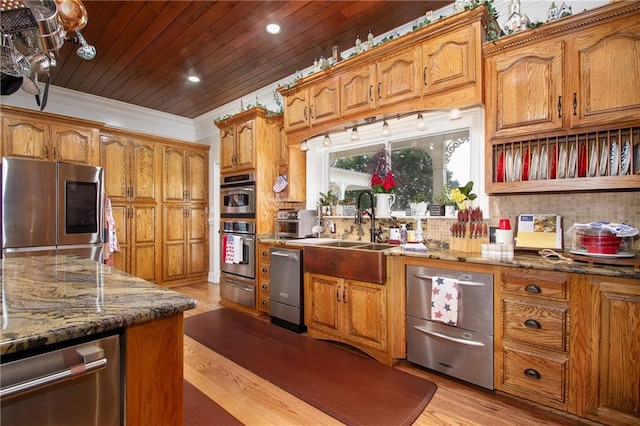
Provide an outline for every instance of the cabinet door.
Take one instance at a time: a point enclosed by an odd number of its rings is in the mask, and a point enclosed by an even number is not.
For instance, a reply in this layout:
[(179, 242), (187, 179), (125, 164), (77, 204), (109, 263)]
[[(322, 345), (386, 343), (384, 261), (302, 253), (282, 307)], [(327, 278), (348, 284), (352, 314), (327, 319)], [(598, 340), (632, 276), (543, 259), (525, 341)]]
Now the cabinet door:
[(220, 163), (221, 173), (231, 172), (235, 170), (234, 156), (235, 154), (235, 126), (229, 126), (221, 130), (220, 143)]
[(3, 155), (10, 157), (18, 157), (43, 160), (51, 160), (51, 153), (49, 149), (49, 126), (44, 122), (7, 117), (3, 117), (2, 141), (3, 147)]
[(377, 96), (378, 105), (389, 105), (403, 101), (420, 97), (422, 92), (421, 77), (421, 49), (416, 47), (411, 47), (380, 61), (377, 65), (377, 83), (374, 89), (374, 96)]
[(236, 125), (235, 165), (235, 170), (245, 170), (254, 168), (254, 158), (256, 138), (255, 130), (256, 122), (255, 120), (250, 120), (246, 122)]
[(113, 264), (115, 268), (131, 274), (129, 254), (129, 243), (130, 239), (129, 234), (129, 220), (130, 210), (127, 205), (112, 203), (112, 211), (116, 226), (116, 233), (118, 240), (119, 251), (112, 253), (113, 260)]
[(365, 67), (346, 73), (340, 77), (340, 89), (341, 113), (343, 117), (347, 117), (348, 115), (370, 110), (374, 108), (376, 104), (374, 95), (375, 75), (375, 66), (370, 67)]
[(568, 110), (562, 97), (564, 80), (563, 58), (565, 46), (563, 41), (540, 42), (534, 46), (515, 50), (486, 60), (486, 77), (485, 81), (488, 134), (493, 137), (500, 137), (535, 134), (541, 132), (563, 129), (563, 116)]
[(189, 202), (206, 202), (208, 195), (208, 153), (201, 151), (188, 151), (186, 155), (187, 163), (187, 191)]
[(592, 378), (592, 389), (597, 395), (589, 401), (593, 404), (588, 410), (588, 417), (606, 424), (637, 424), (640, 420), (640, 394), (639, 390), (640, 376), (640, 306), (640, 292), (636, 280), (618, 280), (597, 277), (591, 280), (591, 285), (598, 284), (598, 291), (596, 296), (593, 329), (596, 334), (593, 338), (593, 353), (597, 355), (591, 367), (595, 374)]
[(186, 237), (187, 217), (187, 209), (182, 205), (169, 205), (165, 204), (163, 207), (162, 221), (163, 237), (163, 281), (168, 281), (187, 277), (187, 266), (185, 263), (187, 251)]
[(285, 98), (284, 121), (284, 126), (287, 131), (309, 127), (309, 92), (305, 89), (289, 95)]
[(188, 245), (187, 276), (205, 275), (208, 271), (208, 220), (207, 214), (208, 210), (206, 206), (192, 206), (187, 209), (188, 233)]
[(51, 125), (51, 145), (53, 152), (53, 159), (56, 161), (69, 162), (87, 165), (99, 166), (99, 138), (97, 130), (72, 127), (61, 125)]
[(340, 328), (341, 324), (340, 317), (343, 291), (345, 291), (341, 278), (312, 274), (310, 274), (308, 283), (310, 306), (305, 312), (307, 326), (314, 329), (337, 336), (341, 335)]
[(158, 154), (157, 145), (151, 142), (147, 142), (142, 140), (134, 140), (132, 144), (131, 155), (130, 184), (132, 189), (130, 197), (136, 202), (155, 202), (158, 198), (157, 178), (160, 174), (158, 168)]
[(578, 56), (570, 60), (573, 67), (571, 74), (576, 80), (573, 85), (577, 85), (572, 94), (571, 126), (600, 125), (614, 123), (621, 123), (640, 120), (640, 44), (640, 21), (636, 18), (623, 21), (619, 20), (590, 29), (573, 40), (575, 47), (572, 51)]
[(342, 302), (347, 308), (344, 314), (344, 333), (346, 338), (354, 343), (367, 345), (382, 350), (387, 350), (387, 322), (385, 286), (349, 280), (345, 280), (343, 289)]
[(112, 203), (121, 202), (126, 202), (130, 194), (129, 169), (129, 147), (130, 141), (127, 139), (103, 135), (101, 138), (101, 163), (104, 169), (104, 183), (106, 195), (110, 198)]
[(310, 88), (311, 98), (310, 115), (312, 124), (320, 123), (336, 119), (340, 117), (340, 108), (338, 84), (338, 80), (334, 79), (325, 83)]
[(423, 96), (434, 93), (453, 89), (468, 84), (474, 83), (482, 76), (477, 72), (479, 43), (476, 38), (477, 31), (474, 24), (460, 29), (426, 42), (422, 45), (422, 55), (423, 67), (422, 71), (423, 87)]
[(183, 202), (186, 197), (186, 172), (185, 150), (168, 146), (164, 146), (164, 151), (163, 160), (164, 164), (163, 177), (163, 201)]
[(129, 249), (131, 258), (131, 274), (146, 280), (156, 282), (158, 281), (156, 266), (158, 262), (157, 246), (156, 241), (160, 240), (157, 234), (157, 210), (156, 206), (139, 205), (131, 208), (132, 212), (131, 217), (131, 240), (129, 245)]

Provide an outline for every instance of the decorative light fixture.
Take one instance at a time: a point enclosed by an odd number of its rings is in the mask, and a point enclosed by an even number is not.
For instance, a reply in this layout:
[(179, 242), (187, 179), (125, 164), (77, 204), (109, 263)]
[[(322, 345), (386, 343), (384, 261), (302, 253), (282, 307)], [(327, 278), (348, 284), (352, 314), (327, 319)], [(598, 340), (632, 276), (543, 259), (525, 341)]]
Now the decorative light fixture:
[(417, 117), (417, 126), (416, 126), (418, 130), (422, 130), (426, 129), (426, 123), (422, 114), (420, 112)]
[(279, 34), (281, 31), (281, 27), (279, 24), (275, 23), (270, 23), (266, 25), (265, 30), (270, 34)]
[(391, 134), (388, 123), (387, 124), (386, 119), (383, 123), (381, 134), (383, 136), (388, 136)]
[(449, 120), (456, 120), (461, 118), (462, 117), (461, 112), (458, 108), (451, 108), (449, 115)]
[(357, 126), (354, 126), (351, 133), (350, 139), (356, 141), (354, 140), (359, 140), (360, 138), (357, 130)]
[(190, 75), (189, 77), (188, 75), (188, 80), (195, 83), (200, 82), (200, 78), (199, 77), (194, 75)]
[(322, 145), (326, 147), (330, 146), (331, 144), (331, 139), (328, 133), (327, 133), (324, 138)]
[[(16, 89), (26, 82), (25, 91), (35, 95), (36, 102), (42, 111), (45, 107), (49, 89), (50, 69), (57, 65), (56, 56), (66, 40), (80, 46), (76, 52), (81, 59), (90, 60), (96, 56), (96, 48), (88, 44), (81, 33), (88, 20), (86, 9), (80, 0), (55, 0), (19, 1), (3, 1), (1, 6), (2, 18), (1, 32), (2, 60), (2, 78), (4, 87), (5, 77), (21, 80)], [(39, 80), (46, 81), (41, 103), (40, 90), (35, 83)], [(14, 92), (8, 93), (3, 91), (2, 95), (9, 95)], [(75, 31), (75, 37), (69, 34)]]
[(303, 140), (300, 145), (300, 149), (303, 153), (304, 152), (308, 151), (309, 148), (306, 140)]

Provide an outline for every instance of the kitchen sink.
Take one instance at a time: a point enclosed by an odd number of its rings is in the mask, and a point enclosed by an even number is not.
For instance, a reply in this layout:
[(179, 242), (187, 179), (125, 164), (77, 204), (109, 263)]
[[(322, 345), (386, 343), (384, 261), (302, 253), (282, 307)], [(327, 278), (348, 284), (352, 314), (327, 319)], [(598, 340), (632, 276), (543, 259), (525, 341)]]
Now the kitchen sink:
[(306, 272), (381, 284), (386, 283), (386, 257), (384, 250), (397, 246), (386, 244), (376, 244), (364, 242), (339, 240), (334, 242), (309, 246), (304, 248), (304, 267)]

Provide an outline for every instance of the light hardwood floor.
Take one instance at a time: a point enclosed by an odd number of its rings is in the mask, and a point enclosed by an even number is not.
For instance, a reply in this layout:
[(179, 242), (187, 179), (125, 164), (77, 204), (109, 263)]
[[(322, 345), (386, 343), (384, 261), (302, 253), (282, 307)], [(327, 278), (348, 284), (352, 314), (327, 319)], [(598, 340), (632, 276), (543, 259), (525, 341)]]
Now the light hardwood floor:
[[(341, 425), (338, 421), (218, 354), (185, 335), (185, 363), (184, 372), (185, 378), (243, 423), (247, 425)], [(430, 380), (438, 384), (438, 389), (431, 401), (413, 425), (419, 426), (444, 425), (566, 425), (592, 424), (545, 410), (518, 400), (454, 380), (403, 361), (396, 364), (395, 368)], [(186, 286), (174, 287), (173, 290), (186, 294), (197, 300), (198, 305), (195, 309), (185, 312), (186, 317), (219, 308), (219, 285), (210, 283), (200, 283)]]

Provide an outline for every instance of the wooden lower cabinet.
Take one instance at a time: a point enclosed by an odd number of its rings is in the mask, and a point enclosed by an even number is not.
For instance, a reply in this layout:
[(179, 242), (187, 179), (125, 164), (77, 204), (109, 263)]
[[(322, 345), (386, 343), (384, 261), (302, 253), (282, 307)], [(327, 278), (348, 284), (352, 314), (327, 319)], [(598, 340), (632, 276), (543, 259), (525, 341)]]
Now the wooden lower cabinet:
[(270, 314), (270, 249), (274, 245), (263, 243), (258, 243), (258, 303), (257, 307), (259, 311), (266, 314)]
[(205, 276), (208, 270), (208, 208), (203, 205), (164, 204), (162, 225), (163, 233), (163, 271), (162, 276), (163, 284), (170, 286), (182, 284), (187, 280)]
[(589, 316), (576, 332), (585, 337), (587, 344), (584, 351), (586, 372), (585, 412), (581, 414), (592, 420), (611, 425), (640, 425), (640, 280), (595, 276), (588, 276), (584, 285), (584, 302), (582, 307)]
[(307, 273), (305, 281), (305, 322), (308, 328), (308, 334), (312, 337), (324, 338), (347, 343), (360, 349), (382, 362), (386, 357), (388, 328), (386, 309), (386, 286), (378, 284), (364, 282), (317, 274)]

